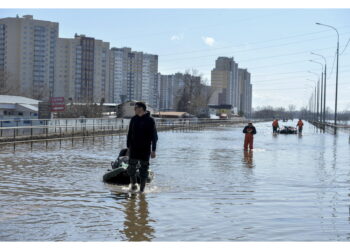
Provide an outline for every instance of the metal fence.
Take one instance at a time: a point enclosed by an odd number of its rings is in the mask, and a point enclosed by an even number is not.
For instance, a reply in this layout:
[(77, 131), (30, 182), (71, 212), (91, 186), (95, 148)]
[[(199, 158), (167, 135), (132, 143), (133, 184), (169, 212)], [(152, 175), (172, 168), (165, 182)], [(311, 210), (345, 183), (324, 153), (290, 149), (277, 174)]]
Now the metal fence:
[[(130, 119), (114, 118), (104, 118), (98, 119), (80, 118), (78, 119), (53, 119), (47, 120), (43, 119), (27, 120), (4, 120), (0, 121), (0, 142), (38, 140), (59, 138), (89, 136), (111, 134), (119, 134), (126, 133), (129, 125)], [(192, 119), (171, 119), (155, 118), (157, 130), (162, 131), (167, 130), (171, 130), (175, 132), (180, 131), (185, 131), (200, 130), (206, 127), (210, 127), (219, 125), (222, 126), (241, 123), (245, 120), (241, 118), (224, 120), (204, 119), (190, 118)]]

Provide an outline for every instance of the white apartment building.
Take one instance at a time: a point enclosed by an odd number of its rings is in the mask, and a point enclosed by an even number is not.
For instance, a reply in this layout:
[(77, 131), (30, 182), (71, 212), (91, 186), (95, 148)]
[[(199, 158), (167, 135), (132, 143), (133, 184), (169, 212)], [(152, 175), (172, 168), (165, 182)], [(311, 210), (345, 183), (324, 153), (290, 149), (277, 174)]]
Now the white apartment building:
[(10, 93), (30, 97), (35, 99), (44, 100), (53, 95), (54, 87), (54, 78), (56, 47), (58, 36), (59, 24), (55, 22), (36, 20), (30, 14), (25, 16), (12, 18), (12, 17), (0, 19), (0, 85), (10, 87)]
[(112, 102), (117, 103), (122, 103), (127, 101), (127, 87), (128, 69), (129, 65), (128, 64), (128, 56), (131, 52), (131, 48), (112, 48), (110, 52), (110, 78), (112, 89)]
[(158, 78), (159, 86), (159, 110), (165, 111), (169, 110), (173, 110), (174, 106), (174, 89), (175, 79), (174, 75), (163, 75), (159, 74)]
[(143, 54), (142, 76), (142, 83), (141, 100), (143, 100), (153, 107), (158, 107), (159, 100), (158, 85), (157, 72), (158, 74), (158, 56), (156, 55), (147, 54)]
[(177, 106), (177, 100), (181, 93), (178, 92), (184, 87), (185, 83), (185, 75), (181, 73), (177, 73), (173, 75), (164, 75), (158, 74), (158, 85), (159, 103), (159, 107), (158, 105), (159, 110), (165, 111), (172, 110), (176, 110)]
[(157, 89), (158, 56), (156, 55), (146, 54), (142, 52), (137, 52), (133, 51), (129, 48), (123, 47), (125, 48), (112, 48), (110, 54), (110, 76), (113, 95), (112, 100), (117, 103), (133, 100), (143, 101), (154, 107), (157, 107), (158, 98)]

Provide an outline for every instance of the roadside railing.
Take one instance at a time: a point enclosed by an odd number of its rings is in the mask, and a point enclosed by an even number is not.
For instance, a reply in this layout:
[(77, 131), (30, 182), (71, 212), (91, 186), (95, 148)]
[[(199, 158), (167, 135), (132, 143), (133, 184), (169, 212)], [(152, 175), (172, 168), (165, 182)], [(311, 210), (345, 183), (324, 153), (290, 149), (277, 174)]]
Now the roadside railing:
[[(0, 121), (0, 142), (26, 141), (35, 140), (56, 139), (60, 138), (94, 136), (112, 134), (122, 134), (127, 132), (130, 119), (115, 118), (101, 119), (77, 118), (79, 119), (63, 119), (41, 120), (10, 121), (10, 123), (6, 121)], [(183, 132), (197, 130), (201, 130), (208, 127), (223, 126), (235, 124), (239, 124), (245, 121), (243, 118), (235, 119), (201, 119), (193, 118), (173, 119), (155, 118), (157, 130), (160, 131), (170, 130), (174, 132)]]

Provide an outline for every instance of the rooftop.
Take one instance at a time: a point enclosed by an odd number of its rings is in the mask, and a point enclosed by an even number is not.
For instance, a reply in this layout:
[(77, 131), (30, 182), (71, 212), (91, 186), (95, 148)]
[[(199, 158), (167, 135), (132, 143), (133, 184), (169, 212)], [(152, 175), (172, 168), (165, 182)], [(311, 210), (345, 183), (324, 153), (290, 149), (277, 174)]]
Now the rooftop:
[(38, 103), (41, 101), (33, 99), (21, 96), (4, 95), (0, 95), (0, 104), (14, 104), (16, 103), (21, 104), (38, 105)]

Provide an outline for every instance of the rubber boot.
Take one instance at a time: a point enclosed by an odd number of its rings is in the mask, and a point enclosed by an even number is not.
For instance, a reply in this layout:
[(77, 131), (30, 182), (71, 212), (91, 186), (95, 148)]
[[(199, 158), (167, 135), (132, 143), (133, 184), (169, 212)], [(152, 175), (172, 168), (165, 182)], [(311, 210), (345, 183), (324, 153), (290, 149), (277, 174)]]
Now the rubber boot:
[(145, 188), (146, 183), (146, 179), (141, 179), (140, 182), (140, 192), (143, 192)]
[(136, 191), (137, 187), (136, 182), (136, 176), (132, 176), (134, 177), (130, 177), (131, 189), (132, 191)]

